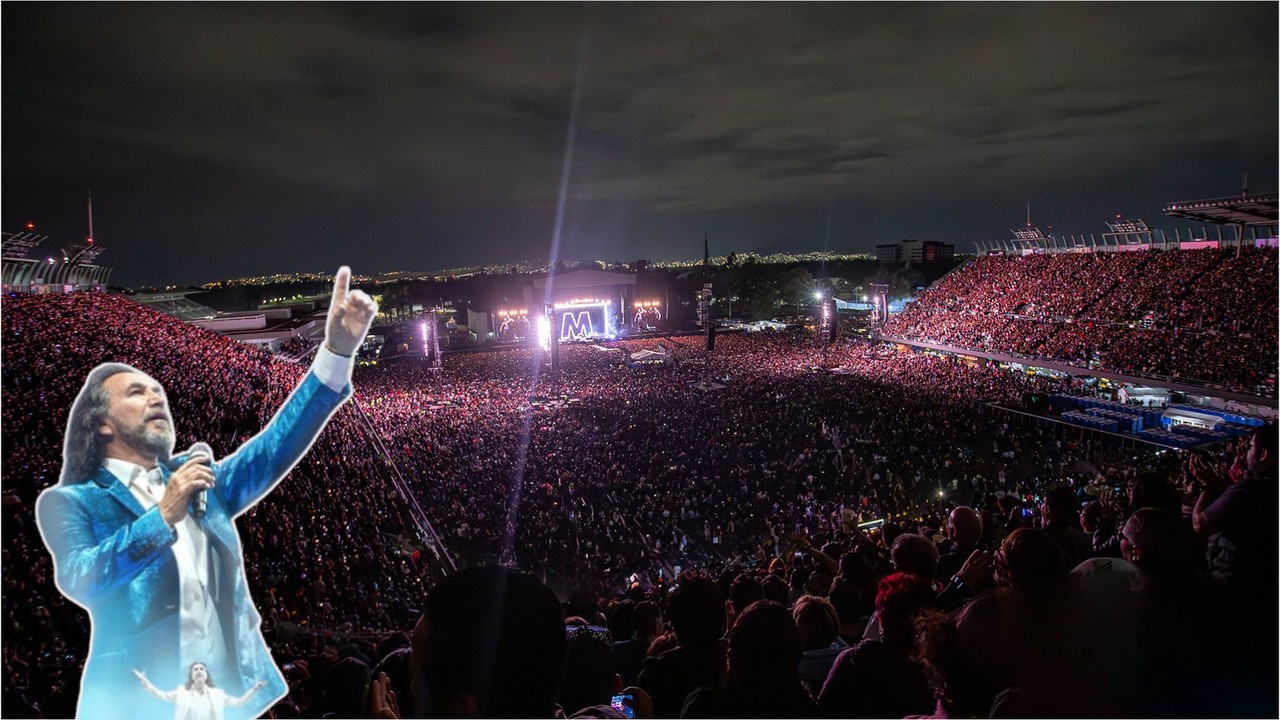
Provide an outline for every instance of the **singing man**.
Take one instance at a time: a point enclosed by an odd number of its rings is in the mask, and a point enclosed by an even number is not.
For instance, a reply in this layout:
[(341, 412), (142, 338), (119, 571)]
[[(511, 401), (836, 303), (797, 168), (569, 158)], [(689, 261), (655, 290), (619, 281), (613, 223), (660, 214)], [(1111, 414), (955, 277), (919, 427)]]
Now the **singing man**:
[(134, 720), (172, 717), (173, 707), (146, 694), (131, 677), (136, 667), (167, 688), (179, 684), (193, 663), (202, 663), (232, 696), (242, 695), (256, 684), (265, 683), (243, 706), (226, 710), (227, 719), (257, 717), (288, 692), (260, 632), (260, 618), (249, 595), (234, 519), (258, 502), (301, 459), (338, 407), (350, 396), (353, 359), (376, 314), (376, 303), (361, 290), (349, 291), (350, 268), (338, 270), (327, 319), (325, 339), (309, 372), (260, 433), (219, 462), (195, 448), (174, 458), (175, 432), (164, 390), (153, 378), (127, 365), (112, 362), (96, 367), (89, 375), (70, 412), (64, 446), (64, 463), (59, 482), (42, 493), (35, 508), (41, 534), (53, 557), (59, 591), (90, 612), (92, 635), (77, 708), (77, 717)]

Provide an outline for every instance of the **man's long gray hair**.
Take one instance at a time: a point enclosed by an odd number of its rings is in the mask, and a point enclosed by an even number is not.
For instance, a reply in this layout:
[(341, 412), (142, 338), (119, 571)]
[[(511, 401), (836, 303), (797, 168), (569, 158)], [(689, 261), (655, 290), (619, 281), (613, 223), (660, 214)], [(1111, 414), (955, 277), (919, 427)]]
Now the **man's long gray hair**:
[(91, 371), (73, 404), (68, 418), (63, 454), (64, 460), (59, 482), (65, 484), (81, 483), (91, 477), (102, 466), (105, 456), (106, 440), (98, 431), (108, 412), (110, 398), (104, 386), (106, 379), (121, 373), (142, 372), (131, 366), (121, 363), (104, 363)]
[(217, 687), (212, 680), (207, 664), (202, 662), (197, 661), (192, 663), (189, 667), (188, 678), (184, 685), (185, 689), (190, 690), (194, 687), (194, 669), (197, 665), (205, 667), (206, 679), (205, 683), (209, 688)]

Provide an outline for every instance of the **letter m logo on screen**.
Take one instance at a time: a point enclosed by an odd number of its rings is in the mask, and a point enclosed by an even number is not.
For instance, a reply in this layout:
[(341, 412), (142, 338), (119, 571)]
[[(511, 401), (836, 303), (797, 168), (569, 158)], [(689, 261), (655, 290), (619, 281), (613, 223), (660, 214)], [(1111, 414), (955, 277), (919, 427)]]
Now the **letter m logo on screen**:
[(595, 334), (589, 311), (583, 310), (576, 313), (565, 313), (562, 317), (561, 339), (568, 339), (586, 337)]

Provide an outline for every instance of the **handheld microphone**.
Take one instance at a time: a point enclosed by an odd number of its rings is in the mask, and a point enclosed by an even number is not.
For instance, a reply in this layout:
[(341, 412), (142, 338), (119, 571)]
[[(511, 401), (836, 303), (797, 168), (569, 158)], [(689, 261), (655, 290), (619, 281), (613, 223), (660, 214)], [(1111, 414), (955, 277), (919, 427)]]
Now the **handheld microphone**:
[[(173, 459), (171, 465), (175, 468), (195, 457), (203, 455), (208, 458), (211, 464), (215, 458), (211, 447), (206, 442), (196, 442), (185, 452)], [(207, 514), (208, 496), (208, 489), (203, 489), (194, 494), (191, 501), (190, 514), (197, 519), (201, 519)]]

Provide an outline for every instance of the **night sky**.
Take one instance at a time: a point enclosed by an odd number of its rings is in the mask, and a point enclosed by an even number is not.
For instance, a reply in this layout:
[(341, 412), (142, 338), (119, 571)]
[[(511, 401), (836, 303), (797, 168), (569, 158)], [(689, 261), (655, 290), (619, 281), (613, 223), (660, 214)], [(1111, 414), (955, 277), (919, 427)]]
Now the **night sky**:
[(1247, 170), (1251, 192), (1277, 190), (1277, 3), (1132, 4), (405, 4), (4, 4), (0, 11), (3, 40), (3, 230), (16, 231), (29, 219), (52, 238), (36, 252), (48, 254), (87, 235), (86, 192), (93, 188), (95, 235), (115, 284), (186, 284), (272, 272), (329, 271), (346, 262), (360, 272), (427, 270), (549, 256), (573, 116), (575, 120), (559, 256), (629, 261), (697, 258), (706, 232), (714, 252), (799, 250), (870, 251), (877, 242), (932, 238), (971, 252), (974, 241), (1002, 238), (1023, 221), (1029, 199), (1034, 221), (1056, 233), (1101, 233), (1103, 219), (1121, 212), (1170, 231), (1189, 225), (1160, 215), (1164, 202), (1236, 194)]

